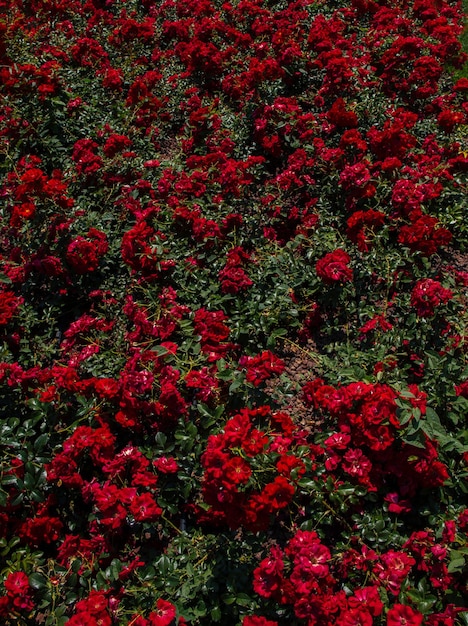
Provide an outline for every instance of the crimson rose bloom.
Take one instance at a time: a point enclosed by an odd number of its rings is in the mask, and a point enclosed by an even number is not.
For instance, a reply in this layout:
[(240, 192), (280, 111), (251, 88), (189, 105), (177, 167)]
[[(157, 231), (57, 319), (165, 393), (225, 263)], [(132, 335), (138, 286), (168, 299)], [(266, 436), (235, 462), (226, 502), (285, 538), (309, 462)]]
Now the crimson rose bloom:
[(262, 492), (262, 496), (264, 500), (269, 506), (271, 509), (278, 510), (289, 505), (295, 493), (295, 488), (282, 476), (277, 476), (273, 482), (267, 484)]
[(337, 249), (318, 260), (316, 264), (316, 270), (317, 274), (322, 281), (327, 284), (342, 283), (352, 281), (353, 275), (352, 269), (348, 267), (350, 260), (348, 253), (341, 249)]
[(362, 607), (357, 607), (347, 610), (341, 614), (340, 618), (342, 626), (373, 626), (373, 620), (371, 614)]
[(129, 509), (137, 522), (153, 522), (157, 520), (163, 511), (156, 503), (151, 494), (147, 493), (135, 496), (130, 503)]
[(84, 138), (76, 142), (73, 149), (72, 158), (75, 163), (76, 168), (79, 174), (87, 176), (93, 176), (102, 168), (102, 160), (100, 156), (95, 153), (99, 147), (97, 143), (90, 139)]
[(276, 546), (272, 546), (269, 555), (261, 561), (258, 567), (254, 570), (253, 577), (253, 588), (256, 593), (262, 597), (269, 598), (275, 595), (280, 589), (283, 582), (283, 574), (284, 564), (282, 551)]
[(455, 386), (455, 391), (457, 396), (461, 396), (467, 399), (468, 399), (468, 379)]
[(22, 596), (29, 593), (30, 589), (28, 576), (24, 572), (20, 571), (10, 573), (5, 581), (4, 585), (6, 590), (9, 595), (14, 596)]
[(149, 624), (152, 626), (169, 626), (176, 618), (176, 607), (171, 603), (161, 598), (156, 602), (156, 610), (151, 612), (148, 617)]
[(248, 463), (239, 457), (232, 458), (226, 463), (225, 470), (226, 479), (231, 482), (237, 485), (238, 484), (246, 483), (249, 479), (251, 475), (252, 471)]
[(420, 626), (423, 621), (423, 615), (417, 611), (406, 605), (399, 604), (395, 604), (389, 611), (387, 615), (387, 626)]

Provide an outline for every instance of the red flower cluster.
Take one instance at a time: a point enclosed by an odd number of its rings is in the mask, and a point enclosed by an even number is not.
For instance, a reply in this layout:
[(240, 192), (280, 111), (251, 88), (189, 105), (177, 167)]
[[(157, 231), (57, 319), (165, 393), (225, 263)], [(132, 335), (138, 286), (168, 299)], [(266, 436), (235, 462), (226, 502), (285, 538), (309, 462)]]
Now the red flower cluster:
[(97, 153), (99, 146), (94, 140), (86, 138), (77, 141), (74, 146), (72, 155), (78, 174), (88, 177), (91, 177), (99, 173), (103, 165), (102, 158)]
[(92, 590), (88, 596), (76, 603), (76, 613), (66, 622), (73, 626), (83, 626), (87, 625), (92, 626), (112, 626), (112, 619), (109, 610), (109, 598), (106, 592)]
[(0, 326), (4, 326), (8, 324), (8, 323), (18, 310), (19, 306), (23, 303), (24, 299), (18, 296), (13, 292), (9, 290), (2, 290), (0, 293)]
[(448, 229), (442, 227), (437, 219), (427, 215), (420, 216), (410, 225), (406, 225), (401, 227), (398, 237), (398, 241), (403, 244), (408, 246), (412, 251), (419, 251), (423, 253), (427, 256), (434, 254), (443, 246), (447, 246), (452, 241), (452, 235)]
[[(338, 581), (334, 574), (337, 569), (330, 550), (319, 538), (315, 531), (297, 531), (282, 550), (275, 546), (271, 548), (269, 554), (254, 571), (253, 589), (262, 597), (276, 599), (281, 605), (291, 605), (297, 618), (306, 620), (310, 623), (330, 626), (337, 623), (344, 624), (373, 624), (373, 618), (382, 615), (383, 605), (378, 592), (378, 585), (357, 587), (352, 594), (345, 595), (339, 588)], [(368, 562), (377, 558), (376, 553), (367, 555)]]
[(368, 252), (372, 246), (372, 240), (378, 230), (382, 228), (385, 222), (386, 215), (379, 211), (371, 209), (365, 211), (355, 211), (347, 221), (347, 235), (352, 242), (356, 244), (359, 250), (363, 252)]
[[(51, 483), (59, 483), (80, 491), (84, 502), (93, 506), (98, 525), (107, 532), (123, 532), (130, 517), (137, 522), (155, 522), (163, 511), (156, 503), (155, 496), (157, 477), (152, 471), (150, 461), (135, 447), (129, 446), (117, 454), (115, 450), (115, 438), (107, 426), (95, 429), (85, 426), (81, 426), (63, 443), (63, 452), (57, 454), (47, 466), (47, 480)], [(101, 474), (101, 480), (89, 480), (80, 469), (91, 463), (96, 474)], [(121, 486), (128, 477), (131, 487)]]
[(195, 396), (205, 403), (210, 403), (216, 400), (219, 394), (218, 393), (219, 388), (218, 381), (216, 378), (216, 367), (209, 368), (205, 367), (200, 370), (191, 370), (185, 377), (184, 381), (187, 387), (191, 389), (196, 389)]
[[(67, 184), (64, 180), (64, 174), (60, 169), (54, 169), (50, 177), (46, 174), (41, 158), (33, 155), (20, 158), (14, 171), (9, 174), (5, 185), (2, 190), (3, 195), (8, 195), (11, 203), (10, 208), (10, 225), (15, 228), (21, 228), (24, 223), (31, 221), (35, 217), (38, 206), (43, 206), (50, 203), (61, 212), (70, 210), (74, 204), (74, 200), (67, 195)], [(53, 222), (57, 221), (55, 214)]]
[(144, 221), (140, 221), (131, 229), (126, 232), (123, 237), (121, 247), (122, 258), (127, 265), (131, 268), (134, 273), (138, 273), (147, 280), (153, 280), (157, 278), (160, 273), (171, 269), (175, 264), (175, 260), (164, 258), (168, 253), (168, 249), (163, 246), (166, 239), (165, 235), (159, 231), (155, 231), (151, 226)]
[(243, 267), (250, 259), (250, 255), (247, 253), (239, 246), (228, 252), (226, 265), (224, 267), (219, 273), (219, 277), (221, 284), (221, 290), (225, 293), (230, 293), (235, 294), (246, 289), (254, 283), (249, 279)]
[[(135, 626), (174, 626), (186, 607), (192, 621), (267, 626), (290, 621), (315, 626), (454, 625), (466, 587), (466, 537), (468, 514), (460, 504), (468, 459), (463, 421), (468, 388), (464, 366), (467, 273), (462, 269), (466, 230), (461, 219), (468, 159), (462, 137), (468, 120), (467, 79), (451, 80), (447, 68), (461, 68), (465, 59), (459, 40), (463, 19), (460, 3), (440, 0), (389, 3), (370, 0), (314, 1), (112, 0), (0, 0), (0, 118), (2, 219), (0, 225), (0, 425), (5, 456), (0, 475), (0, 525), (5, 559), (0, 614), (7, 623), (66, 621), (76, 625), (131, 623)], [(222, 559), (210, 547), (219, 542), (233, 559), (245, 548), (237, 570), (218, 581)], [(256, 555), (270, 549), (254, 573), (255, 598), (246, 599)], [(287, 363), (275, 353), (275, 337), (292, 349)]]
[(269, 620), (261, 616), (245, 616), (242, 622), (242, 626), (278, 626), (278, 621)]
[(389, 611), (387, 615), (387, 626), (419, 626), (423, 623), (424, 615), (407, 605), (395, 604)]
[[(276, 600), (280, 605), (290, 605), (298, 618), (306, 620), (310, 623), (331, 626), (335, 624), (372, 626), (375, 619), (384, 614), (384, 604), (382, 600), (388, 592), (395, 597), (404, 592), (405, 584), (416, 569), (431, 568), (431, 581), (435, 589), (440, 588), (441, 572), (445, 572), (445, 585), (450, 584), (445, 561), (448, 543), (453, 540), (444, 532), (444, 546), (435, 542), (433, 533), (427, 532), (415, 533), (400, 551), (390, 550), (379, 555), (363, 545), (360, 552), (352, 550), (335, 554), (324, 544), (315, 531), (298, 530), (282, 549), (275, 545), (254, 571), (253, 588), (263, 598)], [(410, 605), (396, 602), (389, 609), (386, 615), (387, 625), (411, 624), (415, 626), (422, 624), (424, 619), (433, 626), (445, 624), (453, 626), (458, 612), (463, 609), (451, 605), (441, 614), (436, 613), (424, 616)], [(340, 580), (346, 583), (346, 595), (341, 588)]]
[(376, 315), (363, 325), (359, 330), (363, 338), (373, 331), (387, 332), (393, 328), (393, 325), (389, 322), (381, 315)]
[(215, 361), (225, 356), (227, 352), (236, 346), (232, 343), (224, 342), (230, 334), (230, 328), (224, 323), (228, 318), (223, 311), (208, 311), (203, 307), (194, 312), (194, 325), (196, 334), (200, 336), (201, 350), (208, 355), (208, 361)]
[[(223, 433), (209, 436), (207, 448), (202, 457), (204, 472), (202, 492), (203, 501), (209, 505), (208, 512), (200, 512), (202, 520), (229, 525), (230, 528), (244, 527), (251, 530), (257, 531), (267, 528), (270, 522), (270, 517), (277, 514), (291, 503), (295, 490), (294, 482), (305, 472), (305, 462), (294, 452), (301, 439), (301, 433), (296, 428), (287, 414), (271, 412), (270, 407), (264, 406), (256, 409), (244, 409), (226, 423)], [(265, 477), (256, 472), (265, 465), (269, 466), (269, 482), (265, 482)], [(257, 422), (264, 424), (264, 428), (257, 428)], [(255, 487), (260, 479), (262, 488)]]
[(450, 301), (453, 296), (453, 292), (449, 289), (445, 288), (440, 282), (432, 279), (422, 279), (417, 282), (414, 287), (411, 294), (411, 304), (416, 310), (419, 317), (432, 317), (440, 306)]
[(105, 255), (108, 250), (108, 244), (106, 234), (92, 227), (88, 232), (85, 237), (81, 236), (76, 237), (68, 246), (66, 253), (66, 259), (69, 264), (75, 273), (80, 274), (85, 274), (89, 272), (93, 272), (98, 268), (101, 258)]
[[(335, 388), (325, 384), (320, 378), (308, 383), (302, 388), (306, 402), (320, 410), (330, 412), (336, 419), (338, 430), (329, 436), (324, 443), (326, 454), (325, 466), (329, 472), (338, 472), (349, 481), (365, 486), (369, 491), (375, 491), (385, 486), (381, 479), (392, 474), (398, 482), (400, 499), (407, 502), (419, 489), (442, 485), (448, 477), (447, 469), (438, 458), (436, 443), (426, 438), (424, 447), (419, 448), (399, 441), (399, 433), (402, 427), (398, 418), (397, 405), (398, 394), (385, 384), (352, 383), (346, 386)], [(420, 411), (425, 413), (425, 403), (424, 396), (420, 396), (417, 387), (413, 386), (415, 406), (420, 406)], [(406, 506), (402, 506), (399, 511), (404, 511)]]

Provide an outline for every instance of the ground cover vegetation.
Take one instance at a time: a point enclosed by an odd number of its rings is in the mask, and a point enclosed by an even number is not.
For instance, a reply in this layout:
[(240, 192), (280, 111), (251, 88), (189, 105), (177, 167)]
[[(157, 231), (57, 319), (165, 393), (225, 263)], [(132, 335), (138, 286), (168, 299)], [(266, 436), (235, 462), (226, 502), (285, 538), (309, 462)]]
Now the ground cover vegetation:
[(449, 0), (231, 0), (0, 0), (0, 463), (0, 620), (7, 625), (162, 625), (325, 626), (468, 625), (468, 566), (467, 169), (468, 80), (462, 42), (463, 6)]

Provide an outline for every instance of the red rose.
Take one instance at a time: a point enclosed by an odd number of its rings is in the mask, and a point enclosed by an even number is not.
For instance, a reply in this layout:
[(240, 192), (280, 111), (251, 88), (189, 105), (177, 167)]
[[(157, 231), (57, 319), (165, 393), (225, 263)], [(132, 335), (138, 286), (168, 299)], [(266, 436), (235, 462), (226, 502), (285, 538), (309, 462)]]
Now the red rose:
[(176, 619), (176, 607), (171, 603), (160, 598), (156, 604), (156, 609), (149, 614), (148, 619), (150, 626), (170, 626), (172, 622)]
[(387, 626), (419, 626), (423, 623), (424, 616), (419, 612), (406, 605), (399, 604), (395, 604), (389, 611), (387, 615)]
[(350, 261), (350, 256), (343, 250), (337, 249), (318, 260), (316, 264), (316, 272), (320, 279), (327, 284), (342, 283), (352, 281), (353, 277), (353, 271), (348, 265)]

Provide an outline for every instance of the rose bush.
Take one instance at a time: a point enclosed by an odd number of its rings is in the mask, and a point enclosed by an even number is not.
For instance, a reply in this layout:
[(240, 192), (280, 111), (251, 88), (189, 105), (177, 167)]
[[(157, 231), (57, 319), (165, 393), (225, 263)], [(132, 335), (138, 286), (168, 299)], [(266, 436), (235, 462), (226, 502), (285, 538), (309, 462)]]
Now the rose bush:
[(0, 0), (0, 197), (0, 529), (0, 619), (6, 624), (171, 626), (178, 624), (350, 626), (460, 626), (468, 623), (468, 429), (467, 304), (468, 264), (466, 127), (468, 123), (466, 56), (462, 48), (464, 8), (453, 0), (377, 1), (189, 0)]

